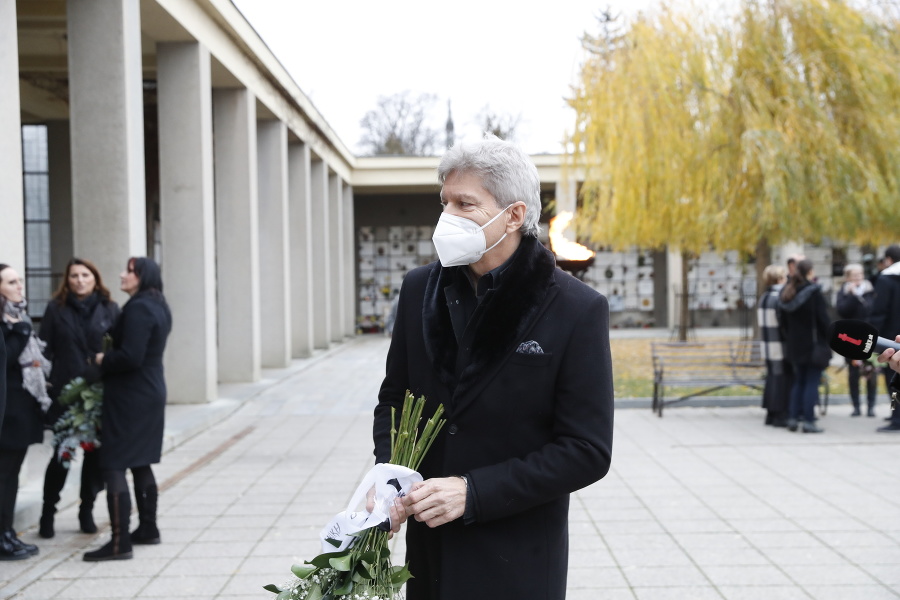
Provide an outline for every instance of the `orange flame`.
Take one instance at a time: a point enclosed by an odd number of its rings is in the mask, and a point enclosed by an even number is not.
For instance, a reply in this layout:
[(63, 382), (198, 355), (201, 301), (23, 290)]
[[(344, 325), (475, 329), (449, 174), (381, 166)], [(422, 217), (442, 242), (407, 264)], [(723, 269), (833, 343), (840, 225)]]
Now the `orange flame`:
[(549, 237), (552, 250), (558, 257), (564, 260), (586, 260), (594, 256), (595, 252), (584, 246), (568, 239), (564, 236), (564, 232), (575, 215), (572, 212), (564, 211), (559, 213), (550, 220), (549, 229)]

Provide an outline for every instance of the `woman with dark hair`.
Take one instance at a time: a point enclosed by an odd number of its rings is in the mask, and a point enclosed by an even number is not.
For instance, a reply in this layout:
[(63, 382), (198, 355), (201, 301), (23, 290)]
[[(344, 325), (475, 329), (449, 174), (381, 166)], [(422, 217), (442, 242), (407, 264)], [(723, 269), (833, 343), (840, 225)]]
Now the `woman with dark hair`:
[[(112, 329), (113, 347), (105, 353), (98, 353), (95, 359), (101, 370), (104, 389), (102, 420), (102, 444), (99, 450), (99, 460), (105, 484), (111, 526), (112, 540), (99, 549), (85, 554), (84, 561), (132, 559), (132, 544), (160, 544), (160, 534), (156, 524), (157, 499), (158, 491), (151, 465), (160, 462), (163, 438), (166, 391), (162, 360), (167, 338), (171, 329), (171, 314), (162, 292), (162, 283), (159, 266), (149, 258), (130, 258), (121, 277), (121, 289), (131, 296)], [(131, 470), (140, 525), (133, 533), (128, 531), (131, 503), (126, 477), (126, 469)]]
[(15, 507), (19, 484), (19, 474), (29, 445), (42, 443), (44, 415), (51, 403), (47, 390), (46, 378), (50, 370), (50, 362), (42, 355), (43, 343), (35, 336), (30, 318), (26, 311), (23, 282), (16, 270), (5, 264), (0, 264), (0, 327), (3, 333), (6, 356), (4, 368), (6, 377), (6, 406), (0, 433), (0, 560), (7, 561), (25, 559), (40, 552), (36, 546), (22, 542), (14, 529)]
[(815, 424), (815, 407), (819, 402), (818, 388), (822, 375), (831, 357), (831, 351), (828, 345), (829, 319), (824, 296), (819, 286), (813, 282), (814, 272), (811, 261), (804, 259), (797, 262), (795, 273), (790, 276), (779, 296), (779, 310), (786, 356), (793, 369), (793, 382), (789, 404), (788, 427), (790, 431), (796, 431), (801, 420), (803, 433), (820, 433), (824, 431)]
[[(64, 278), (45, 311), (40, 328), (40, 336), (46, 343), (46, 354), (53, 362), (50, 378), (50, 395), (54, 402), (49, 410), (47, 423), (52, 426), (64, 411), (58, 400), (59, 394), (68, 383), (77, 377), (90, 377), (94, 356), (103, 350), (103, 339), (115, 322), (120, 312), (117, 304), (111, 300), (109, 290), (104, 286), (99, 272), (94, 264), (86, 260), (74, 258), (67, 263)], [(96, 451), (85, 451), (81, 473), (79, 520), (81, 531), (92, 534), (97, 531), (92, 514), (95, 499), (103, 485)], [(54, 538), (54, 515), (69, 469), (59, 459), (55, 448), (45, 474), (43, 493), (43, 505), (39, 533), (42, 538)]]

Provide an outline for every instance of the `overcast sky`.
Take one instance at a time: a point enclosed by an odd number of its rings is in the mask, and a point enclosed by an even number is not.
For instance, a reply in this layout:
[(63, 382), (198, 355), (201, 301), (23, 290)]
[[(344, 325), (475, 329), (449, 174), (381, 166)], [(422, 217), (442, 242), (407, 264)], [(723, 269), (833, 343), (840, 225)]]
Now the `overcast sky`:
[(409, 90), (415, 97), (422, 93), (436, 94), (434, 125), (443, 129), (449, 99), (458, 138), (474, 139), (480, 135), (474, 118), (486, 104), (496, 113), (521, 117), (516, 139), (530, 153), (559, 153), (564, 132), (571, 127), (575, 116), (565, 103), (583, 58), (580, 39), (585, 31), (598, 32), (597, 16), (608, 6), (617, 11), (656, 5), (658, 0), (560, 0), (539, 4), (508, 0), (457, 0), (451, 3), (432, 3), (419, 0), (317, 0), (232, 0), (351, 151), (359, 152), (360, 119), (375, 106), (378, 98)]

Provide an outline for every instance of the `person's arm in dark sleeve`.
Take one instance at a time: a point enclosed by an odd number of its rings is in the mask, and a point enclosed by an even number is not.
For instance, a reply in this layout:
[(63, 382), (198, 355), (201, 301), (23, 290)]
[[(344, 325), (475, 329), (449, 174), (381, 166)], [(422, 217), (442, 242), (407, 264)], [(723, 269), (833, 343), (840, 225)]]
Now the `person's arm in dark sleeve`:
[(871, 313), (869, 319), (869, 323), (877, 330), (881, 333), (886, 321), (892, 306), (892, 287), (884, 277), (879, 277), (876, 281), (874, 299)]
[(155, 323), (152, 312), (149, 307), (142, 303), (138, 303), (128, 307), (122, 316), (123, 321), (121, 329), (123, 339), (117, 341), (118, 345), (104, 354), (101, 366), (101, 370), (103, 374), (129, 371), (139, 368), (142, 364)]

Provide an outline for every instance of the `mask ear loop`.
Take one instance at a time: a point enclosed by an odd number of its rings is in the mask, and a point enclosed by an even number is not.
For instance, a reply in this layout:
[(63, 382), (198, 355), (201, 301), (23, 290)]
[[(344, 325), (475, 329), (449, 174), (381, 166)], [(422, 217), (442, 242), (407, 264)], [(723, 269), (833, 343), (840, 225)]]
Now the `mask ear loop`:
[[(498, 218), (509, 208), (514, 204), (510, 204), (494, 217), (490, 220), (483, 226), (479, 230), (483, 232), (485, 228)], [(494, 244), (491, 247), (487, 248), (482, 252), (478, 254), (479, 258), (495, 247), (505, 239), (508, 234), (504, 233), (502, 237)]]

